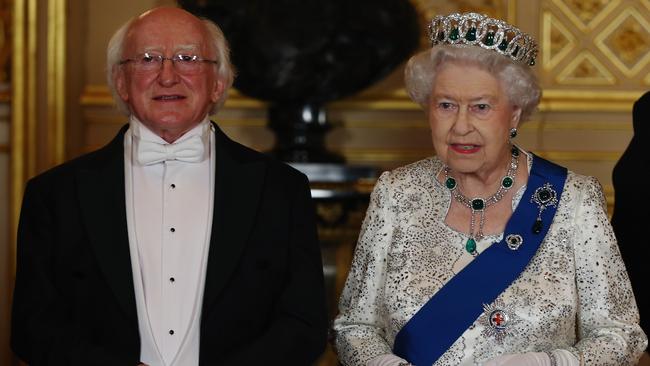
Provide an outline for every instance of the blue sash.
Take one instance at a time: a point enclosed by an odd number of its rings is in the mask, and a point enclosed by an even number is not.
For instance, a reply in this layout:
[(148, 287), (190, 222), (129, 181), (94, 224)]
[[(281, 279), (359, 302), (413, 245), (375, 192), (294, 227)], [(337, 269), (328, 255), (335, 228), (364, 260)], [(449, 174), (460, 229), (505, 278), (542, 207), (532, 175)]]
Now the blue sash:
[[(533, 155), (533, 161), (526, 191), (506, 226), (503, 240), (490, 246), (447, 283), (417, 312), (399, 332), (396, 337), (393, 352), (416, 366), (429, 366), (436, 362), (483, 312), (483, 304), (490, 304), (520, 275), (536, 252), (551, 225), (557, 206), (548, 206), (540, 213), (543, 225), (534, 229), (540, 206), (531, 200), (538, 189), (549, 182), (559, 202), (567, 175), (567, 169)], [(505, 239), (511, 234), (519, 234), (523, 239), (523, 244), (516, 250), (509, 249)]]

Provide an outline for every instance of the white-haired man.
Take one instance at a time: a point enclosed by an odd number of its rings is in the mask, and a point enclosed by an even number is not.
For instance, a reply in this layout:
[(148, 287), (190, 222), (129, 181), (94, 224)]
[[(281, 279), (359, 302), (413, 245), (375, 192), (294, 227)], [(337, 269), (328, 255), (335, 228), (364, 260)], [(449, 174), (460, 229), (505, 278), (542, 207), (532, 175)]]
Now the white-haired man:
[(282, 364), (309, 365), (323, 352), (327, 328), (321, 262), (308, 183), (304, 175), (230, 140), (208, 117), (222, 104), (233, 79), (226, 41), (218, 27), (183, 10), (171, 7), (153, 9), (130, 21), (117, 31), (108, 46), (108, 77), (119, 108), (129, 114), (129, 122), (106, 147), (55, 168), (31, 180), (27, 186), (19, 225), (17, 271), (12, 321), (12, 349), (30, 365), (235, 365)]

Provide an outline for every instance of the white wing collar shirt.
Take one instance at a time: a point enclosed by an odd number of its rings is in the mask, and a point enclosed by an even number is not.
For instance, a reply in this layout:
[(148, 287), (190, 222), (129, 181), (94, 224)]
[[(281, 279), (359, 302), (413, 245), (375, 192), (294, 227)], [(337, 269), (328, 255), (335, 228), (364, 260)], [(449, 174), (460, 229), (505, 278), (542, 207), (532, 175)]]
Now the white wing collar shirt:
[(203, 121), (172, 144), (167, 143), (135, 118), (130, 117), (130, 127), (124, 138), (125, 177), (127, 220), (141, 345), (141, 361), (150, 365), (198, 365), (200, 328), (200, 318), (212, 222), (214, 182), (214, 136), (207, 116)]

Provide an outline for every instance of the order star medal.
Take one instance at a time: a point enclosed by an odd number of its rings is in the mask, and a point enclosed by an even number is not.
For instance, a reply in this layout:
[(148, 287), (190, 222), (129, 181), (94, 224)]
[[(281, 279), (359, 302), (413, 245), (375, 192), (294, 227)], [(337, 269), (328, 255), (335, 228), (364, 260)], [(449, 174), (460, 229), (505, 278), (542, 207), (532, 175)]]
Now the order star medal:
[(483, 304), (484, 313), (479, 318), (479, 323), (485, 327), (482, 332), (482, 336), (494, 338), (498, 343), (502, 343), (505, 337), (513, 332), (512, 326), (517, 323), (518, 319), (511, 307), (505, 305), (502, 301), (498, 300), (491, 304)]

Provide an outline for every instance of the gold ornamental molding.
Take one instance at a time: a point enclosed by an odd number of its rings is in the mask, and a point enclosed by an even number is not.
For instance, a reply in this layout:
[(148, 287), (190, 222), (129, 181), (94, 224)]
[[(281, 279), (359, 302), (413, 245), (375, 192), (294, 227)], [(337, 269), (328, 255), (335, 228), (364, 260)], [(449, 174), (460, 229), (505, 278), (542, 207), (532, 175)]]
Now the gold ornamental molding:
[(542, 41), (542, 60), (544, 69), (549, 70), (555, 67), (575, 46), (577, 44), (575, 36), (561, 23), (554, 14), (548, 11), (544, 11), (542, 19), (543, 26)]
[[(569, 89), (544, 89), (539, 109), (540, 112), (580, 111), (603, 112), (627, 112), (631, 111), (633, 103), (643, 94), (644, 90), (632, 91), (597, 91)], [(420, 106), (410, 100), (404, 90), (400, 89), (386, 93), (370, 95), (361, 95), (330, 103), (327, 107), (333, 110), (342, 110), (355, 109), (375, 111), (387, 110), (408, 111), (416, 111), (421, 110)], [(80, 99), (81, 105), (85, 107), (109, 107), (113, 105), (113, 101), (107, 87), (102, 85), (87, 86)], [(266, 108), (267, 103), (244, 96), (236, 90), (231, 90), (225, 108), (258, 109)]]
[(107, 85), (86, 85), (84, 89), (83, 93), (80, 98), (80, 104), (84, 106), (113, 106), (114, 104), (112, 96), (109, 90)]
[[(599, 122), (559, 120), (547, 121), (541, 121), (535, 119), (522, 123), (521, 131), (533, 131), (537, 132), (546, 131), (632, 131), (632, 127), (630, 123), (610, 122)], [(370, 119), (347, 119), (333, 127), (339, 127), (363, 129), (393, 129), (402, 130), (406, 129), (410, 130), (417, 129), (429, 131), (429, 126), (423, 113), (421, 119), (386, 120)], [(267, 124), (267, 120), (262, 118), (224, 118), (217, 115), (214, 119), (221, 127), (247, 127), (264, 128)], [(90, 122), (97, 125), (111, 125), (120, 126), (124, 124), (124, 118), (102, 118), (94, 119)]]
[(47, 121), (48, 141), (48, 145), (52, 153), (53, 159), (51, 165), (62, 164), (65, 160), (65, 127), (66, 123), (65, 104), (66, 90), (65, 86), (66, 82), (66, 60), (65, 56), (66, 52), (66, 0), (49, 0), (48, 6), (47, 41), (48, 56), (47, 69), (48, 80), (47, 85), (47, 103), (48, 117)]
[(535, 154), (552, 161), (570, 161), (593, 162), (601, 162), (605, 161), (610, 162), (617, 162), (622, 154), (622, 152), (606, 151), (535, 151)]
[(531, 130), (538, 131), (583, 131), (587, 130), (592, 131), (632, 131), (632, 125), (628, 123), (612, 122), (593, 122), (571, 121), (552, 121), (552, 122), (532, 120), (533, 121), (527, 121), (522, 124), (522, 130), (525, 131)]
[[(12, 15), (11, 96), (10, 145), (10, 199), (9, 206), (11, 241), (15, 246), (17, 226), (23, 191), (27, 179), (35, 175), (38, 169), (45, 168), (63, 162), (65, 158), (65, 52), (66, 0), (13, 0), (11, 9)], [(39, 77), (39, 60), (45, 59), (45, 77)], [(39, 118), (37, 110), (46, 107), (45, 117)], [(39, 166), (39, 156), (44, 156), (50, 159)], [(47, 9), (47, 15), (37, 13), (41, 9)], [(40, 136), (45, 136), (47, 140), (43, 144)], [(39, 39), (39, 33), (44, 37)], [(41, 88), (47, 92), (41, 93)], [(16, 253), (12, 252), (12, 259)]]
[(546, 89), (543, 92), (542, 100), (539, 107), (539, 111), (546, 112), (574, 111), (595, 112), (631, 112), (633, 104), (643, 93), (643, 90), (635, 91), (600, 91), (580, 90)]
[[(394, 162), (415, 161), (434, 155), (433, 149), (394, 150), (386, 149), (344, 149), (340, 152), (348, 161), (361, 162)], [(603, 151), (532, 151), (536, 154), (546, 159), (554, 161), (604, 162), (617, 162), (623, 152)]]
[(12, 25), (13, 23), (11, 66), (11, 120), (10, 137), (11, 145), (9, 149), (10, 157), (10, 184), (9, 207), (10, 255), (13, 258), (10, 273), (15, 273), (15, 243), (24, 184), (29, 176), (34, 174), (36, 163), (36, 156), (35, 152), (36, 142), (36, 34), (36, 0), (14, 0), (12, 8)]
[(559, 84), (570, 85), (583, 85), (587, 86), (600, 85), (615, 85), (616, 79), (600, 61), (590, 52), (586, 50), (578, 54), (566, 67), (566, 68), (557, 75), (556, 80)]

